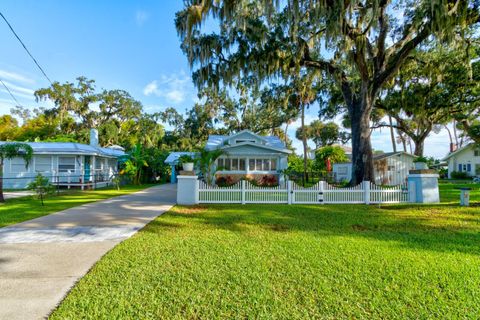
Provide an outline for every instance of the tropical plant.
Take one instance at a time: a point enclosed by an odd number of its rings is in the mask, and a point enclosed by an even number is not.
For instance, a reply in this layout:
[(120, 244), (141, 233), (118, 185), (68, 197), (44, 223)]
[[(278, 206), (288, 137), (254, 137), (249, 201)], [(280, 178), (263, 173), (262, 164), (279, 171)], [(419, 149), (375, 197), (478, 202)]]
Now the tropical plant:
[(142, 172), (143, 167), (148, 167), (148, 164), (146, 160), (146, 156), (144, 153), (144, 148), (138, 144), (130, 151), (128, 160), (124, 163), (124, 167), (120, 172), (120, 174), (129, 175), (132, 179), (132, 183), (136, 185), (140, 184)]
[(40, 173), (38, 173), (34, 180), (30, 183), (28, 184), (27, 188), (35, 191), (37, 196), (41, 201), (42, 206), (44, 206), (44, 200), (45, 196), (49, 194), (53, 194), (55, 190), (55, 187), (50, 183), (48, 178), (44, 176)]
[(6, 159), (10, 160), (14, 158), (19, 157), (23, 159), (25, 163), (25, 167), (28, 168), (33, 155), (33, 149), (27, 143), (7, 142), (9, 143), (4, 143), (0, 145), (0, 202), (5, 202), (3, 191), (3, 182), (4, 162)]
[(185, 154), (185, 155), (180, 156), (178, 160), (179, 160), (179, 164), (192, 163), (194, 163), (194, 158), (192, 156), (188, 155)]
[(215, 150), (207, 150), (203, 148), (199, 151), (198, 156), (195, 159), (195, 163), (197, 163), (202, 174), (206, 182), (211, 185), (215, 180), (215, 174), (219, 169), (215, 165), (217, 159), (224, 154), (224, 151), (219, 149)]

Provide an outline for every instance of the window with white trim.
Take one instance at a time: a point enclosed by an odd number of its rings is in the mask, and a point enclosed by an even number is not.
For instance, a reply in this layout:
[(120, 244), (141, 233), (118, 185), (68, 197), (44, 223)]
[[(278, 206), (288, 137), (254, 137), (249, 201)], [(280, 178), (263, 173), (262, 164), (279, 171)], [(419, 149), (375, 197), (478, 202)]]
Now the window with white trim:
[(277, 163), (276, 159), (268, 158), (264, 158), (266, 159), (250, 159), (249, 164), (249, 170), (252, 171), (275, 171), (277, 168)]
[(74, 172), (76, 167), (75, 162), (75, 157), (71, 156), (73, 157), (59, 157), (58, 160), (58, 170), (61, 174), (62, 173)]
[(479, 157), (480, 155), (480, 149), (475, 149), (474, 151), (474, 155), (475, 157)]
[(244, 158), (221, 158), (217, 159), (217, 169), (218, 167), (220, 171), (245, 171), (246, 169), (246, 159)]
[(10, 169), (11, 173), (22, 173), (27, 171), (25, 159), (17, 157), (15, 158), (10, 159)]
[(35, 166), (34, 170), (37, 172), (41, 173), (43, 172), (47, 172), (51, 171), (52, 165), (52, 158), (51, 156), (41, 155), (37, 155), (34, 160)]

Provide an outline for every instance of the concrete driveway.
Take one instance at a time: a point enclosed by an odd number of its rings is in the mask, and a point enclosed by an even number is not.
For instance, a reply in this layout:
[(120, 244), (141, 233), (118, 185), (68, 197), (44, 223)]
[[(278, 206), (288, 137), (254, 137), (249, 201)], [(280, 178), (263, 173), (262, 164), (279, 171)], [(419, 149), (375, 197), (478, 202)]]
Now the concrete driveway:
[(128, 195), (76, 207), (60, 212), (0, 229), (0, 319), (42, 319), (47, 317), (79, 279), (107, 252), (120, 242), (128, 238), (156, 217), (169, 209), (174, 205), (176, 197), (175, 185), (161, 185)]

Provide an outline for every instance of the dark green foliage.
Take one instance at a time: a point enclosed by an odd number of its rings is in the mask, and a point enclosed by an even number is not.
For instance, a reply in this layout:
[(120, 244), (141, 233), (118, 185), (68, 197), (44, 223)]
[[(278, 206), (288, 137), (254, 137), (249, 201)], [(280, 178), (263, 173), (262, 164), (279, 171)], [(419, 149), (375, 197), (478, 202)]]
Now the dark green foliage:
[(454, 179), (471, 179), (466, 172), (452, 171), (450, 174), (451, 178)]

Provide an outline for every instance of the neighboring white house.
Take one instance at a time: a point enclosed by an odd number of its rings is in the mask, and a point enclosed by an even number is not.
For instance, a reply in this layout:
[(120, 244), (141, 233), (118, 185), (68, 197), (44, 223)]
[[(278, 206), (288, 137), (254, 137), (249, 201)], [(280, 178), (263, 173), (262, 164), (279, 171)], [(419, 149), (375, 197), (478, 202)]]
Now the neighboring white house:
[(461, 172), (465, 172), (469, 176), (473, 177), (476, 176), (480, 176), (480, 148), (476, 147), (474, 143), (471, 143), (453, 152), (446, 156), (443, 160), (448, 162), (448, 178), (451, 178), (451, 173), (454, 171)]
[[(117, 173), (118, 163), (118, 158), (126, 154), (120, 147), (104, 148), (98, 146), (98, 134), (96, 130), (92, 128), (90, 140), (90, 145), (67, 142), (27, 142), (33, 148), (33, 158), (27, 168), (23, 158), (6, 159), (4, 165), (3, 180), (4, 188), (9, 189), (23, 189), (40, 173), (46, 177), (53, 183), (68, 187), (77, 186), (82, 188), (87, 187), (99, 187), (108, 184), (115, 173)], [(1, 145), (9, 142), (0, 142)]]
[(243, 177), (259, 180), (265, 177), (274, 177), (277, 181), (281, 181), (284, 177), (279, 172), (287, 168), (288, 164), (287, 156), (293, 151), (286, 148), (285, 144), (279, 137), (273, 136), (261, 136), (247, 130), (244, 130), (229, 136), (213, 135), (209, 136), (206, 146), (206, 150), (212, 150), (221, 149), (226, 153), (217, 160), (217, 167), (222, 169), (216, 173), (217, 178), (224, 177), (236, 182)]
[[(374, 164), (375, 184), (380, 185), (396, 185), (405, 184), (409, 170), (414, 169), (414, 161), (416, 157), (414, 155), (404, 152), (391, 152), (374, 155)], [(349, 181), (351, 179), (352, 169), (351, 161), (347, 163), (337, 163), (333, 164), (333, 170), (336, 180), (340, 182), (345, 180)]]

